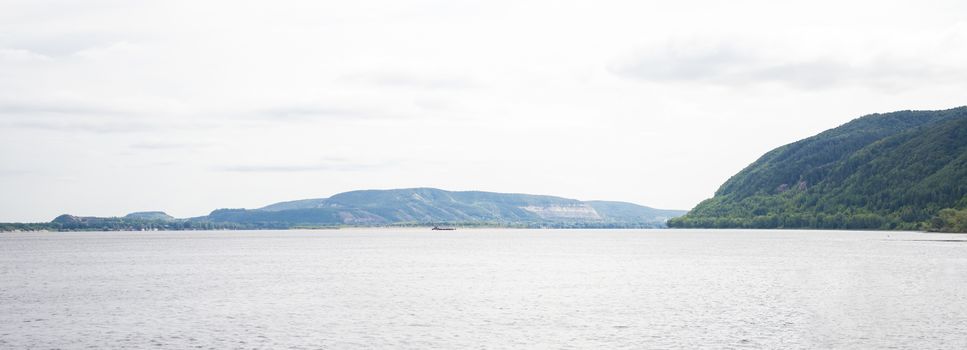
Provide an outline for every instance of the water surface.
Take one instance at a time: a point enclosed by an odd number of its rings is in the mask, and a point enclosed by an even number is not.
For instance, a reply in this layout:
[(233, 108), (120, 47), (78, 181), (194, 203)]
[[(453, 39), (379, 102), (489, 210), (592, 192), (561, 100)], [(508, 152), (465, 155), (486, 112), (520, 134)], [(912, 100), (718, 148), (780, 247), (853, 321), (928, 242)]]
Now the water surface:
[(462, 230), (446, 232), (411, 229), (363, 229), (355, 230), (207, 232), (0, 233), (0, 348), (245, 348), (339, 349), (388, 348), (431, 349), (475, 348), (598, 348), (621, 349), (662, 348), (967, 348), (967, 236), (892, 232), (635, 230)]

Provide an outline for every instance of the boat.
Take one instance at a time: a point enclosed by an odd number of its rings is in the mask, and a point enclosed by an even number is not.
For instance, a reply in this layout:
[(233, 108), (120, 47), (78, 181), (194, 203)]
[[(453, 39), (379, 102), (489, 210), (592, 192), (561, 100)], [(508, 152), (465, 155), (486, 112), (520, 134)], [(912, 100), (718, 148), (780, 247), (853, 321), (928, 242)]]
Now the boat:
[(456, 228), (450, 227), (444, 227), (434, 226), (431, 230), (449, 231), (456, 230)]

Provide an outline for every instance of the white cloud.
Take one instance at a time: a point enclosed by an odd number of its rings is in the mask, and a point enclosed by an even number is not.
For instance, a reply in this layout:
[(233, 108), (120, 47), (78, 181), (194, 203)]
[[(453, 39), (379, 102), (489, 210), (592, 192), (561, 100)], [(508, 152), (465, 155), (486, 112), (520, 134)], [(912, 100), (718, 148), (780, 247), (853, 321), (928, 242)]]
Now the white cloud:
[(641, 52), (612, 65), (609, 70), (620, 76), (655, 83), (674, 83), (679, 82), (740, 87), (759, 84), (777, 84), (798, 89), (824, 89), (856, 86), (893, 91), (909, 88), (919, 88), (926, 84), (962, 83), (967, 75), (967, 67), (952, 66), (934, 62), (924, 58), (908, 58), (902, 59), (880, 56), (856, 59), (847, 55), (838, 57), (830, 55), (824, 57), (768, 56), (755, 47), (741, 48), (729, 45), (727, 41), (710, 46), (692, 43), (675, 43)]
[(384, 170), (393, 165), (389, 163), (379, 163), (357, 162), (347, 160), (331, 159), (317, 162), (303, 162), (288, 164), (243, 164), (223, 166), (216, 168), (216, 170), (230, 172), (257, 173), (281, 173), (304, 172), (344, 172), (375, 171)]
[(473, 88), (479, 85), (472, 79), (466, 77), (452, 76), (435, 76), (432, 74), (411, 74), (400, 72), (385, 71), (387, 72), (377, 72), (348, 74), (344, 75), (339, 78), (340, 82), (369, 84), (385, 87), (407, 89), (437, 89), (448, 90)]
[(31, 61), (48, 62), (52, 60), (50, 57), (24, 49), (0, 49), (0, 61), (15, 62), (29, 62)]

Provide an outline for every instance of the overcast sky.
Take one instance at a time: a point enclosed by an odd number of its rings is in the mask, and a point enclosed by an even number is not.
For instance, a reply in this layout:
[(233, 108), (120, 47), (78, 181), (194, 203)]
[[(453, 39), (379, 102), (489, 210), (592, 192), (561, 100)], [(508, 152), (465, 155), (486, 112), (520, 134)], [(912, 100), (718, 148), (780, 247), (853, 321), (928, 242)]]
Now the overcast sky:
[(321, 197), (356, 189), (415, 187), (550, 194), (573, 198), (628, 201), (660, 208), (688, 209), (709, 196), (729, 177), (771, 149), (871, 113), (908, 109), (945, 109), (967, 104), (967, 2), (957, 1), (458, 1), (64, 1), (4, 0), (0, 2), (0, 221), (47, 221), (60, 214), (112, 216), (134, 211), (163, 210), (177, 217), (201, 216), (218, 207), (253, 208), (284, 200)]

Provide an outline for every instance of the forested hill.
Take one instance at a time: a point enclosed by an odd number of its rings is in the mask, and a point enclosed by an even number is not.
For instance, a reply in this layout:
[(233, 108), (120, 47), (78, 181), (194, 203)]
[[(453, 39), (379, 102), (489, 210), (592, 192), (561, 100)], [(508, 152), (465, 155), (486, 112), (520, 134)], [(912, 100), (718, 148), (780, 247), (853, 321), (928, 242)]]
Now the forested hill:
[(841, 126), (800, 141), (772, 150), (725, 182), (711, 199), (703, 201), (686, 215), (669, 221), (670, 227), (775, 228), (869, 229), (927, 229), (943, 231), (967, 231), (967, 107), (940, 111), (905, 111), (864, 116)]

